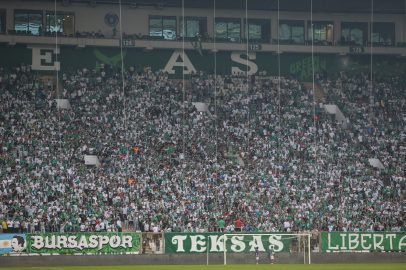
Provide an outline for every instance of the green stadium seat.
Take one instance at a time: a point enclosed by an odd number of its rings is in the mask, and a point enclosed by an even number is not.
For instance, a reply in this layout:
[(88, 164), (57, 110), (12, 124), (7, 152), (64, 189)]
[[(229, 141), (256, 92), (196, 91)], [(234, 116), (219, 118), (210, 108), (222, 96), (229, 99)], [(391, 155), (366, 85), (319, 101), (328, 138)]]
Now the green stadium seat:
[(32, 35), (32, 31), (27, 31), (27, 35)]
[(22, 30), (21, 33), (22, 35), (26, 35), (27, 34), (27, 30)]
[(17, 30), (16, 33), (18, 35), (22, 34), (21, 33), (21, 30)]

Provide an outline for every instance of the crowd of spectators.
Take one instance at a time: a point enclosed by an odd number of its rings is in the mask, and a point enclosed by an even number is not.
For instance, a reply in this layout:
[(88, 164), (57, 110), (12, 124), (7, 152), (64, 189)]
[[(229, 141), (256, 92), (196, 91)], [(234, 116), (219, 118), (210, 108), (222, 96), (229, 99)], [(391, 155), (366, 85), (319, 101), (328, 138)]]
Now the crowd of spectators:
[[(121, 231), (130, 227), (133, 231), (178, 232), (234, 231), (238, 230), (259, 232), (306, 231), (404, 231), (406, 202), (402, 194), (405, 184), (405, 141), (404, 80), (387, 78), (374, 82), (373, 103), (369, 103), (368, 78), (364, 76), (349, 78), (343, 72), (340, 78), (319, 77), (320, 82), (327, 90), (324, 103), (335, 102), (349, 119), (347, 129), (313, 100), (313, 91), (293, 78), (285, 77), (280, 82), (263, 71), (260, 76), (246, 77), (244, 73), (214, 77), (203, 72), (195, 72), (189, 81), (170, 80), (164, 72), (151, 70), (150, 66), (132, 65), (124, 71), (124, 83), (119, 66), (103, 62), (99, 69), (69, 69), (63, 73), (61, 97), (70, 101), (72, 110), (59, 109), (49, 88), (42, 78), (32, 76), (29, 66), (23, 65), (10, 69), (0, 68), (0, 144), (0, 219), (4, 232), (50, 232)], [(98, 155), (101, 167), (84, 165), (84, 155)], [(378, 157), (386, 167), (382, 171), (370, 166), (367, 160), (372, 157)], [(206, 102), (211, 113), (199, 112), (193, 102)]]

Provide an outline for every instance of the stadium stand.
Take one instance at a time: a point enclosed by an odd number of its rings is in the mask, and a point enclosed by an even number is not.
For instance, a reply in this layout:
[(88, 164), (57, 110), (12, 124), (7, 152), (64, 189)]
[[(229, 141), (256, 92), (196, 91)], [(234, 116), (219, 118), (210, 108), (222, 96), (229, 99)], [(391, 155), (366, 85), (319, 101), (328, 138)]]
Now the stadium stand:
[[(61, 93), (53, 91), (54, 86), (41, 76), (32, 76), (30, 66), (23, 65), (11, 69), (1, 68), (1, 105), (0, 126), (1, 158), (0, 220), (7, 222), (7, 232), (41, 233), (48, 232), (118, 231), (126, 230), (164, 232), (192, 232), (235, 231), (236, 220), (242, 221), (242, 230), (255, 232), (342, 231), (404, 231), (406, 201), (403, 195), (405, 187), (405, 114), (404, 77), (374, 79), (373, 95), (369, 96), (370, 75), (351, 77), (342, 72), (338, 79), (318, 73), (318, 84), (322, 92), (314, 108), (312, 88), (293, 77), (283, 77), (279, 85), (278, 78), (269, 76), (264, 72), (259, 76), (247, 76), (243, 73), (216, 77), (199, 72), (184, 81), (169, 78), (165, 72), (151, 70), (149, 66), (133, 65), (124, 71), (124, 93), (120, 67), (106, 63), (99, 69), (64, 70)], [(324, 108), (324, 104), (336, 104), (348, 120), (345, 128)], [(96, 155), (100, 161), (101, 167), (85, 166), (84, 155)], [(72, 110), (63, 110), (56, 107), (55, 97), (69, 100)], [(195, 102), (205, 102), (212, 115), (196, 111)], [(380, 159), (385, 169), (378, 169), (370, 165), (369, 158)], [(183, 85), (186, 103), (182, 103)], [(214, 86), (219, 90), (215, 96)]]

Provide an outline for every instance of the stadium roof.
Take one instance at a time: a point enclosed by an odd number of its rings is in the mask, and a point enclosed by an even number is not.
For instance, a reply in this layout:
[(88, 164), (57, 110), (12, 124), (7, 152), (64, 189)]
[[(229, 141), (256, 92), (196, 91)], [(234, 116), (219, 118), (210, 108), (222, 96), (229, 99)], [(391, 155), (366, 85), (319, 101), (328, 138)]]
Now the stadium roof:
[[(313, 0), (313, 12), (316, 13), (320, 12), (331, 13), (371, 13), (371, 0)], [(406, 0), (374, 0), (374, 14), (406, 14)], [(310, 6), (311, 0), (280, 0), (280, 11), (310, 12)], [(143, 6), (154, 6), (160, 3), (165, 7), (182, 7), (182, 0), (121, 0), (122, 5), (128, 5), (131, 3), (136, 3)], [(278, 4), (278, 0), (248, 0), (248, 10), (277, 10)], [(216, 0), (216, 9), (246, 9), (246, 0)], [(185, 7), (190, 8), (204, 8), (213, 9), (213, 0), (184, 0)], [(96, 2), (96, 4), (118, 4), (120, 0), (67, 0), (72, 3), (85, 3)], [(44, 1), (54, 2), (54, 0), (41, 0)], [(23, 0), (26, 1), (39, 1), (37, 0)], [(61, 2), (64, 0), (57, 0), (57, 2)]]

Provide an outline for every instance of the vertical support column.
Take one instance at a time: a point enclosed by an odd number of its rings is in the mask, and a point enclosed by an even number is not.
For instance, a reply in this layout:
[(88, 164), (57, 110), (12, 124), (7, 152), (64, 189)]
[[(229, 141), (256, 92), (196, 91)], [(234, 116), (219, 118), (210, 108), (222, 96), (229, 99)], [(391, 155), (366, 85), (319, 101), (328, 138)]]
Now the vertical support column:
[(142, 254), (143, 248), (143, 238), (142, 240), (143, 236), (142, 238), (143, 235), (141, 231), (140, 236), (140, 244), (141, 250), (139, 250), (139, 254)]
[(278, 20), (277, 16), (272, 16), (271, 21), (271, 39), (278, 39), (279, 36), (278, 29), (279, 31), (278, 26)]
[[(47, 26), (47, 21), (46, 10), (44, 10), (43, 13), (42, 29), (43, 33), (45, 31), (47, 31), (46, 27), (44, 30), (44, 26)], [(120, 19), (121, 21), (121, 18)]]
[(306, 41), (309, 39), (308, 34), (308, 20), (304, 20), (304, 37), (305, 43), (306, 45)]
[(341, 21), (338, 21), (336, 18), (334, 21), (333, 27), (334, 25), (334, 30), (333, 28), (334, 34), (334, 41), (341, 41)]
[[(367, 37), (366, 44), (361, 44), (363, 46), (369, 46), (367, 45), (371, 46), (372, 42), (371, 38), (372, 36), (372, 32), (371, 34), (372, 28), (371, 26), (372, 22), (373, 21), (371, 21), (367, 23), (368, 26), (367, 27), (368, 31), (367, 29), (368, 34), (367, 32)], [(365, 41), (363, 42), (365, 43)]]
[(183, 20), (183, 17), (181, 16), (176, 16), (177, 18), (176, 30), (177, 36), (178, 34), (180, 38), (181, 36), (182, 32), (181, 34), (180, 29), (181, 20)]
[(303, 248), (304, 262), (305, 265), (306, 254), (305, 256), (305, 250), (306, 246), (304, 245), (306, 245), (305, 240), (306, 242), (305, 234), (304, 234), (300, 236), (303, 236)]
[(209, 265), (209, 250), (210, 246), (209, 241), (210, 243), (210, 237), (208, 237), (207, 244), (207, 265)]
[(207, 19), (207, 30), (206, 30), (208, 33), (210, 37), (214, 37), (215, 33), (214, 26), (215, 28), (214, 23), (213, 14), (208, 14)]
[(309, 264), (311, 264), (311, 234), (308, 234), (308, 248)]
[(15, 29), (14, 20), (14, 9), (10, 7), (9, 6), (6, 10), (6, 30), (13, 30)]
[(226, 235), (223, 235), (223, 244), (224, 258), (224, 265), (226, 265)]
[(299, 234), (298, 241), (298, 252), (300, 252), (301, 240), (301, 238)]
[(245, 38), (245, 19), (243, 18), (241, 18), (241, 28), (240, 37), (241, 39)]
[(318, 233), (319, 243), (319, 252), (321, 252), (322, 244), (322, 239), (321, 236), (322, 238), (321, 233)]

